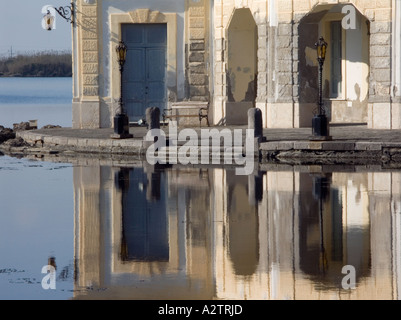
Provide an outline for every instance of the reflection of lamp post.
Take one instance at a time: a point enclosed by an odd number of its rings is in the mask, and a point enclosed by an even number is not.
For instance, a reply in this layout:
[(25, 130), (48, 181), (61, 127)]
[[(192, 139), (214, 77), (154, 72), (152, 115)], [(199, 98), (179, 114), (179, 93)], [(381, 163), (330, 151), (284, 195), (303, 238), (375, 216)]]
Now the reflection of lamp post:
[(124, 66), (126, 59), (127, 52), (127, 48), (123, 41), (120, 41), (116, 48), (117, 57), (119, 65), (120, 77), (120, 92), (119, 105), (120, 111), (114, 118), (114, 133), (111, 138), (123, 139), (126, 138), (131, 138), (134, 136), (129, 133), (129, 121), (128, 117), (124, 111), (123, 100), (123, 74)]
[(331, 137), (329, 135), (328, 119), (325, 113), (323, 100), (322, 93), (322, 81), (323, 65), (325, 60), (327, 48), (327, 43), (325, 42), (323, 37), (320, 37), (318, 41), (315, 45), (317, 49), (317, 58), (319, 65), (319, 86), (318, 90), (319, 95), (318, 100), (318, 114), (313, 117), (312, 122), (312, 140), (331, 140)]
[(327, 270), (328, 266), (328, 262), (324, 244), (324, 222), (323, 220), (324, 202), (328, 199), (330, 190), (330, 177), (324, 174), (325, 175), (318, 175), (314, 176), (313, 183), (313, 194), (314, 198), (318, 201), (319, 209), (319, 218), (320, 240), (320, 245), (319, 266), (319, 271), (325, 274)]

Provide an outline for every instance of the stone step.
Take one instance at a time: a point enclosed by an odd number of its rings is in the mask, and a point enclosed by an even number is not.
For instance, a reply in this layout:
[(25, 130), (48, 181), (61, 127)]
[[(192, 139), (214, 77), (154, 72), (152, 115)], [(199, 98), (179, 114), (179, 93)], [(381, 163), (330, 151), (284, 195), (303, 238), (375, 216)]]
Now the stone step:
[(225, 161), (232, 161), (236, 159), (243, 159), (245, 154), (243, 147), (233, 147), (229, 148), (219, 147), (195, 147), (190, 150), (186, 149), (187, 152), (183, 152), (180, 148), (172, 147), (163, 147), (154, 153), (151, 152), (146, 155), (151, 159), (175, 159), (182, 160), (186, 161), (190, 163), (194, 163), (200, 159), (217, 159)]

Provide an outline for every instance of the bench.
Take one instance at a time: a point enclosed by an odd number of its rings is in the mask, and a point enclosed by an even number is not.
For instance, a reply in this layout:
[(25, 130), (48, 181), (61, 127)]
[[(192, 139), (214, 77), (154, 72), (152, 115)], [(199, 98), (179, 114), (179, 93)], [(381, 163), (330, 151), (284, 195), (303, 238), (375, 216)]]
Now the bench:
[[(199, 119), (200, 127), (202, 124), (202, 119), (206, 119), (207, 126), (209, 126), (208, 116), (209, 104), (208, 102), (192, 101), (184, 101), (180, 102), (176, 102), (172, 103), (170, 108), (164, 109), (162, 116), (163, 118), (163, 123), (165, 124), (166, 119), (177, 119), (185, 117), (196, 117)], [(190, 114), (184, 113), (180, 113), (180, 111), (189, 111)], [(190, 112), (191, 111), (198, 111), (196, 112)]]

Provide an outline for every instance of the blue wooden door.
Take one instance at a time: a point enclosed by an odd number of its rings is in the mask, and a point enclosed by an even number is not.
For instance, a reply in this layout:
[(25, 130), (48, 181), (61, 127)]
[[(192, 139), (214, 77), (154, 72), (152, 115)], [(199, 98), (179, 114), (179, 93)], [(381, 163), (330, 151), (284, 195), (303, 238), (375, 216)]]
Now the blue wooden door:
[(159, 107), (161, 113), (166, 106), (166, 66), (167, 30), (166, 24), (122, 24), (122, 37), (128, 49), (126, 63), (124, 67), (123, 82), (123, 90), (124, 106), (131, 122), (137, 121), (145, 118), (146, 107)]

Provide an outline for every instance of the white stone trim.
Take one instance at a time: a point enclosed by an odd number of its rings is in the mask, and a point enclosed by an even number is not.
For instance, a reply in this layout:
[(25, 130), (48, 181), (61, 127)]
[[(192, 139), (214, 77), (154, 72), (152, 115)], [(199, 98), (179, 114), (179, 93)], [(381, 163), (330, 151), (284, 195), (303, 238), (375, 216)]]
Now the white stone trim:
[[(111, 35), (109, 48), (110, 52), (108, 56), (113, 57), (115, 54), (115, 47), (121, 38), (121, 24), (128, 23), (167, 23), (167, 80), (166, 86), (168, 91), (170, 87), (177, 91), (177, 13), (162, 13), (158, 11), (153, 11), (149, 9), (138, 9), (130, 12), (118, 13), (110, 15), (110, 33)], [(120, 91), (120, 78), (119, 67), (116, 59), (111, 59), (110, 78), (111, 79), (110, 84), (111, 88), (110, 92), (112, 101), (119, 99)], [(167, 92), (167, 98), (171, 95)], [(172, 95), (176, 95), (175, 91)]]
[(399, 0), (392, 0), (393, 9), (392, 38), (393, 58), (392, 56), (393, 63), (392, 68), (393, 72), (392, 77), (392, 88), (391, 92), (392, 96), (401, 97), (401, 4)]

